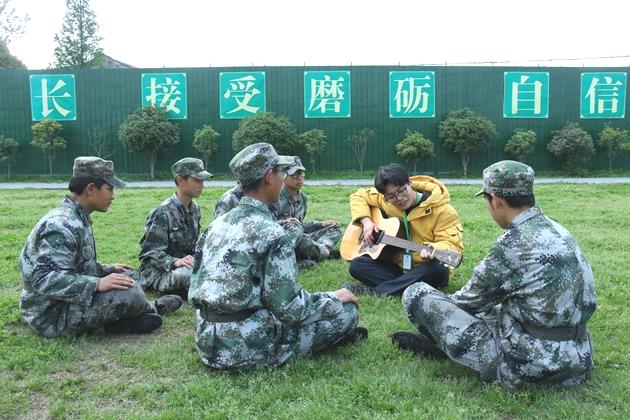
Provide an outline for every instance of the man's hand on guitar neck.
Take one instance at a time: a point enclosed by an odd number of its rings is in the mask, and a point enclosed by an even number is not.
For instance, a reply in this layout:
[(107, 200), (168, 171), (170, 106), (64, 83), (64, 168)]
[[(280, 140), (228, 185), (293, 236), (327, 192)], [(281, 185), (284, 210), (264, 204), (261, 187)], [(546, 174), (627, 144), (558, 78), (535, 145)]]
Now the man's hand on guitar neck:
[(363, 239), (367, 244), (372, 245), (374, 244), (374, 233), (380, 232), (379, 231), (378, 227), (374, 224), (370, 218), (366, 216), (360, 219), (360, 222), (363, 226)]

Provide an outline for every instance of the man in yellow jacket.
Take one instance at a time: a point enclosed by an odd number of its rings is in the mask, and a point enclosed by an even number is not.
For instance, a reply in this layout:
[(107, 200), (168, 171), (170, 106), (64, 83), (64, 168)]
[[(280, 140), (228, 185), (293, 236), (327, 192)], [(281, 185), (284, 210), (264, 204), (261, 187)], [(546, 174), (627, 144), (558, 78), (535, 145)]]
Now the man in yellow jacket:
[[(439, 249), (447, 249), (463, 253), (463, 229), (457, 212), (450, 203), (449, 193), (445, 185), (436, 179), (428, 176), (415, 176), (410, 178), (400, 164), (391, 164), (378, 169), (374, 182), (375, 188), (361, 188), (350, 196), (351, 213), (353, 222), (361, 222), (365, 239), (369, 243), (373, 242), (373, 234), (379, 230), (370, 217), (370, 207), (377, 207), (385, 217), (397, 217), (401, 222), (402, 232), (405, 239)], [(402, 293), (409, 285), (418, 282), (424, 282), (436, 288), (442, 288), (447, 285), (450, 273), (448, 268), (437, 260), (429, 259), (425, 251), (419, 253), (388, 247), (374, 260), (369, 256), (365, 255), (355, 258), (351, 261), (349, 269), (351, 276), (360, 281), (361, 284), (348, 283), (344, 286), (355, 292), (389, 295)]]

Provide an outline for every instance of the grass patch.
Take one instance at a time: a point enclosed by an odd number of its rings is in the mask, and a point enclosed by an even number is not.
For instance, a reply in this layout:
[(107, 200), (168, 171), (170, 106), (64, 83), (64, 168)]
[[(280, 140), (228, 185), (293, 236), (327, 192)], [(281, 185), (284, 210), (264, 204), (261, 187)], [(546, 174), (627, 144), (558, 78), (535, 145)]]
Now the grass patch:
[[(267, 369), (240, 375), (212, 372), (203, 366), (194, 349), (193, 310), (189, 305), (168, 317), (159, 331), (147, 336), (106, 336), (99, 332), (75, 338), (49, 340), (36, 336), (19, 317), (18, 300), (21, 285), (16, 261), (26, 237), (39, 218), (61, 201), (65, 191), (0, 191), (0, 367), (0, 418), (30, 417), (147, 418), (317, 418), (531, 418), (629, 418), (630, 381), (629, 335), (630, 261), (626, 256), (630, 243), (630, 216), (622, 210), (630, 206), (630, 185), (545, 184), (536, 187), (537, 200), (547, 215), (560, 222), (575, 235), (594, 268), (599, 306), (589, 325), (594, 338), (596, 370), (586, 385), (572, 389), (524, 389), (512, 393), (495, 384), (482, 384), (475, 373), (448, 361), (433, 361), (392, 348), (389, 335), (398, 329), (411, 329), (397, 298), (361, 297), (361, 323), (370, 329), (369, 339), (362, 345), (340, 349), (309, 360), (295, 360), (280, 369)], [(138, 243), (148, 211), (173, 192), (169, 189), (120, 189), (109, 213), (93, 215), (99, 261), (124, 262), (137, 267)], [(473, 269), (502, 230), (488, 217), (483, 200), (472, 198), (478, 186), (452, 186), (450, 194), (464, 224), (465, 259), (447, 289), (454, 292), (468, 280)], [(308, 219), (336, 219), (346, 224), (349, 218), (348, 196), (355, 188), (345, 187), (306, 187), (310, 205)], [(300, 274), (300, 282), (310, 291), (333, 290), (349, 279), (345, 261), (328, 261)], [(225, 188), (207, 189), (200, 200), (203, 227), (211, 220), (214, 203)]]

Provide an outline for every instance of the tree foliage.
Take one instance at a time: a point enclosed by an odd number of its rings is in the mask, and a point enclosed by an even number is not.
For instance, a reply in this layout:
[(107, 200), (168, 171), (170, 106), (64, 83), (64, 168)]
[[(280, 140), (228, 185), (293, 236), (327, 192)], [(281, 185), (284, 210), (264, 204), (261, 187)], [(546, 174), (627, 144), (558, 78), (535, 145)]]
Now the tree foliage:
[(406, 134), (402, 141), (395, 145), (395, 149), (398, 155), (404, 160), (408, 162), (412, 162), (414, 166), (414, 175), (417, 171), (417, 163), (422, 160), (434, 157), (434, 144), (428, 139), (424, 137), (422, 133), (415, 131), (407, 130)]
[(177, 126), (168, 120), (164, 109), (152, 107), (145, 107), (137, 110), (129, 116), (121, 125), (118, 133), (120, 140), (132, 150), (138, 152), (145, 151), (149, 153), (150, 173), (151, 178), (154, 178), (154, 170), (158, 152), (165, 150), (179, 143), (179, 130)]
[(90, 6), (90, 0), (66, 0), (66, 4), (67, 10), (65, 15), (61, 32), (55, 35), (54, 41), (58, 44), (54, 51), (55, 61), (54, 65), (58, 68), (74, 67), (79, 68), (92, 67), (98, 65), (103, 57), (103, 52), (99, 45), (101, 39), (98, 35), (98, 24), (96, 20), (96, 16)]
[(319, 157), (324, 150), (327, 144), (326, 140), (327, 137), (324, 131), (319, 129), (313, 129), (300, 134), (298, 138), (298, 143), (304, 147), (309, 157), (309, 163), (312, 171), (315, 172), (316, 164), (316, 158)]
[(581, 165), (587, 162), (595, 152), (592, 137), (576, 123), (569, 122), (560, 130), (553, 133), (553, 137), (547, 147), (548, 151), (552, 153), (563, 165), (565, 169), (571, 174), (579, 174), (582, 170)]
[(614, 128), (610, 123), (606, 123), (599, 136), (599, 140), (597, 143), (598, 147), (606, 152), (608, 158), (609, 170), (612, 170), (612, 166), (614, 159), (618, 156), (620, 152), (630, 150), (630, 133), (626, 130)]
[(206, 169), (208, 169), (212, 158), (218, 149), (217, 139), (220, 137), (220, 133), (216, 131), (209, 125), (204, 125), (202, 128), (195, 131), (193, 143), (193, 147), (199, 151), (202, 156)]
[(10, 0), (0, 0), (0, 41), (5, 44), (9, 44), (13, 37), (22, 35), (26, 26), (30, 19), (28, 15), (21, 16), (16, 13), (15, 8), (9, 6)]
[(471, 156), (481, 151), (483, 147), (487, 147), (496, 136), (496, 129), (493, 123), (485, 117), (478, 116), (471, 110), (467, 108), (463, 108), (449, 113), (444, 121), (439, 124), (438, 130), (439, 136), (444, 142), (445, 146), (451, 148), (455, 153), (460, 155), (464, 174), (464, 177), (467, 177), (468, 164)]
[(0, 39), (0, 69), (25, 69), (26, 67), (19, 59), (11, 54), (5, 42)]
[(11, 174), (11, 163), (14, 158), (17, 151), (18, 143), (14, 139), (10, 138), (6, 138), (2, 135), (0, 135), (0, 162), (7, 162), (7, 178), (10, 178)]
[(375, 130), (368, 128), (362, 128), (358, 133), (350, 135), (346, 140), (346, 143), (350, 146), (354, 153), (358, 164), (361, 175), (363, 172), (365, 158), (367, 153), (367, 149), (370, 142), (375, 135)]
[(49, 175), (53, 175), (53, 163), (55, 159), (57, 150), (66, 148), (66, 141), (60, 136), (63, 129), (62, 125), (56, 121), (48, 119), (44, 119), (32, 126), (33, 138), (31, 144), (42, 151), (47, 157), (49, 165)]
[(532, 155), (535, 149), (536, 138), (536, 134), (534, 131), (517, 128), (512, 135), (506, 144), (504, 150), (505, 152), (517, 160), (523, 162), (528, 156)]
[(273, 145), (276, 151), (280, 154), (290, 155), (294, 153), (297, 141), (297, 133), (294, 125), (286, 116), (278, 116), (272, 112), (258, 112), (254, 117), (241, 120), (238, 128), (233, 134), (232, 146), (234, 151), (237, 152), (249, 145), (261, 142), (269, 143)]

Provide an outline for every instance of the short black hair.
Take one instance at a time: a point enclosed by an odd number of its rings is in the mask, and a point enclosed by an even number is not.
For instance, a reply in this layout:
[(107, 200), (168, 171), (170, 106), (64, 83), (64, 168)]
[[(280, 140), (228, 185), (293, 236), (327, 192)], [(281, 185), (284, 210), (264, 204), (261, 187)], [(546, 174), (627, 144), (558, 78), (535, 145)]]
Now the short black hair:
[(376, 173), (374, 181), (374, 186), (381, 194), (385, 194), (385, 189), (388, 184), (391, 184), (397, 187), (405, 185), (409, 183), (409, 177), (403, 166), (399, 164), (395, 163), (379, 167)]
[[(264, 177), (264, 176), (259, 179), (253, 182), (248, 185), (242, 187), (244, 193), (248, 193), (252, 191), (256, 191), (260, 186)], [(270, 169), (275, 173), (277, 173), (280, 168), (281, 167), (277, 166)], [(265, 175), (268, 173), (266, 171)]]
[[(510, 208), (535, 207), (535, 197), (532, 193), (531, 195), (517, 196), (504, 197), (496, 196), (504, 199)], [(485, 192), (484, 193), (485, 198), (490, 201), (492, 196), (489, 193)]]
[(180, 176), (185, 180), (186, 180), (191, 176), (189, 175), (176, 175), (174, 179), (175, 185), (178, 186), (177, 181), (177, 177), (181, 177)]
[(83, 194), (84, 190), (90, 183), (94, 184), (97, 189), (101, 189), (102, 185), (107, 184), (107, 182), (100, 178), (85, 176), (81, 176), (79, 177), (72, 177), (69, 182), (68, 189), (72, 192), (79, 195)]

